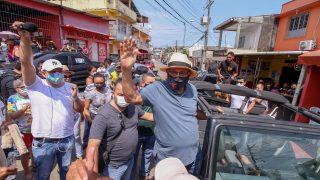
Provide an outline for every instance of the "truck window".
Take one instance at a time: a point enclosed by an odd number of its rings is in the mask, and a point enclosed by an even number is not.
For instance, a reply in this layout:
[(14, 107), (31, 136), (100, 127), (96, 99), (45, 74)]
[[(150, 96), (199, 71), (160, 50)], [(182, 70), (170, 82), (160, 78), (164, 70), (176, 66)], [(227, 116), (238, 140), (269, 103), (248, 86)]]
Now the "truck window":
[(79, 55), (75, 55), (77, 56), (72, 56), (72, 65), (83, 65), (88, 64), (88, 60), (86, 59), (87, 58)]
[(64, 65), (68, 65), (68, 56), (64, 55), (56, 55), (54, 58), (58, 60)]
[(264, 130), (254, 131), (245, 130), (238, 128), (222, 127), (220, 134), (218, 151), (216, 155), (216, 175), (222, 176), (222, 179), (277, 179), (281, 180), (320, 179), (320, 136), (309, 136), (302, 134), (274, 131), (268, 131)]

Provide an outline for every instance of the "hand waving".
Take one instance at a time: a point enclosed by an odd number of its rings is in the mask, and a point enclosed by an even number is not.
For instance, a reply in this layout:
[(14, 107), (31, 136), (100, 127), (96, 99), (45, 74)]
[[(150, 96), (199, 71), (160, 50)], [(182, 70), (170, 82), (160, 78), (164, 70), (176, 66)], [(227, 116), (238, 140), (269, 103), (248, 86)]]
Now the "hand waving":
[(76, 85), (74, 85), (74, 87), (73, 85), (71, 89), (72, 93), (72, 98), (75, 99), (78, 97), (78, 89)]
[(130, 38), (129, 39), (125, 39), (120, 45), (120, 56), (121, 66), (122, 70), (126, 71), (131, 71), (134, 64), (136, 60), (136, 58), (139, 53), (139, 52), (134, 39)]
[(95, 162), (94, 159), (95, 153), (95, 149), (93, 148), (89, 148), (87, 154), (87, 159), (82, 160), (78, 160), (72, 163), (67, 174), (67, 180), (81, 180), (85, 179), (90, 180), (109, 180), (109, 178), (105, 177), (99, 177), (99, 175), (93, 171), (94, 166)]
[(26, 31), (21, 29), (21, 27), (24, 23), (23, 22), (15, 21), (12, 25), (13, 29), (17, 31), (21, 38), (23, 39), (28, 38), (26, 39), (30, 40), (30, 33)]

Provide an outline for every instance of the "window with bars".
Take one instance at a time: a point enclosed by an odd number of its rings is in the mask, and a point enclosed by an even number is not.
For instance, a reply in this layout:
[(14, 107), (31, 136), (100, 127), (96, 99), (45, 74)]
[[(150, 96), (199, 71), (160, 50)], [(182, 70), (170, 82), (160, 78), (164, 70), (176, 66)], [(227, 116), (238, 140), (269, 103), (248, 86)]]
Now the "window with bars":
[(127, 33), (127, 23), (123, 21), (119, 20), (118, 21), (118, 29), (119, 33), (124, 34), (126, 35)]
[(291, 38), (297, 37), (304, 36), (307, 28), (309, 17), (309, 13), (305, 13), (291, 18), (289, 22), (288, 37)]

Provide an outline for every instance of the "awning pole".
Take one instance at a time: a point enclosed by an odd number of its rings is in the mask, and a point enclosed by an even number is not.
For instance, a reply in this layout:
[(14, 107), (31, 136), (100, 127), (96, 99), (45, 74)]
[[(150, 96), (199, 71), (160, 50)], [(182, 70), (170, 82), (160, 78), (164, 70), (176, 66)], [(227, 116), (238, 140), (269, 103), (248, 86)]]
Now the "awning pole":
[(306, 69), (307, 69), (305, 65), (303, 65), (301, 70), (299, 78), (296, 89), (294, 95), (292, 102), (292, 105), (296, 106), (297, 104), (298, 98), (300, 94), (302, 85), (306, 74)]

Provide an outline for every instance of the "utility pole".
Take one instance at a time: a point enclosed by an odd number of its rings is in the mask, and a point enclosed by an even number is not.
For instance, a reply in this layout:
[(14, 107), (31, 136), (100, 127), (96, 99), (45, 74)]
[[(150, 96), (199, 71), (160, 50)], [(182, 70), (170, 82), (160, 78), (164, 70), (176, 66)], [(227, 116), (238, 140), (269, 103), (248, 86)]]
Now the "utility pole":
[(175, 51), (176, 52), (178, 52), (178, 40), (176, 40)]
[(184, 28), (183, 41), (183, 48), (185, 48), (185, 44), (186, 32), (186, 25), (187, 24), (183, 23), (184, 24)]
[(207, 9), (208, 7), (207, 14), (207, 22), (204, 24), (206, 29), (205, 30), (204, 39), (205, 37), (204, 42), (204, 48), (202, 52), (203, 52), (202, 55), (202, 65), (201, 69), (205, 69), (206, 53), (208, 44), (209, 30), (211, 20), (210, 15), (211, 11), (211, 7), (213, 3), (212, 1), (214, 0), (208, 0)]

